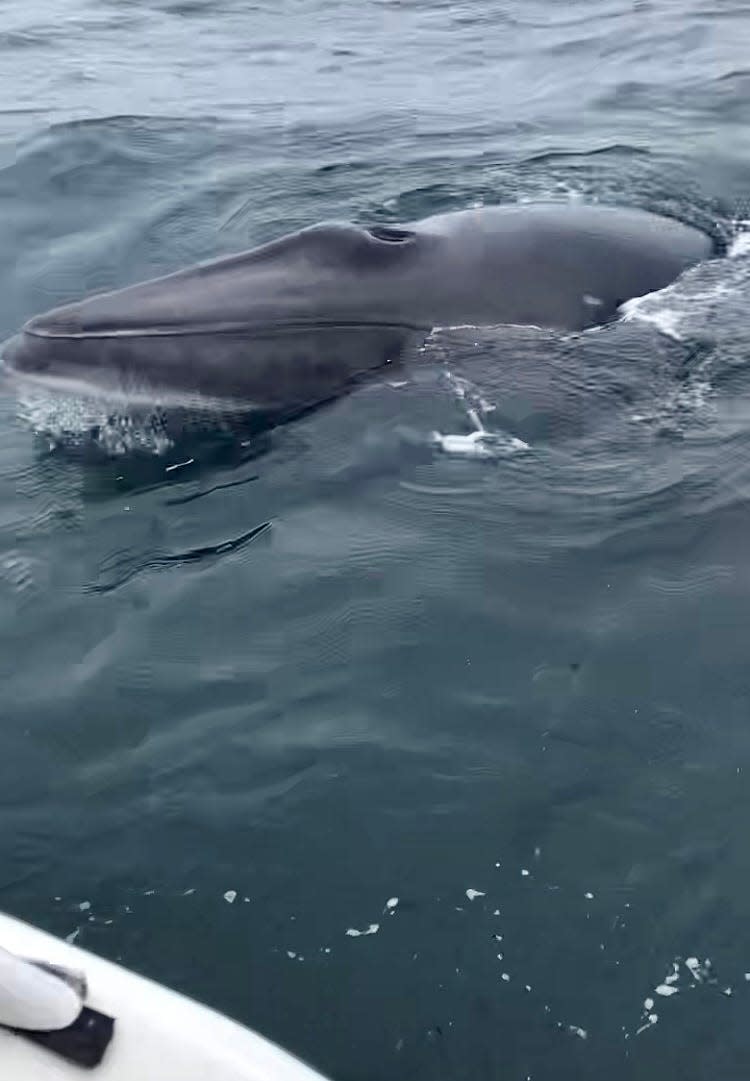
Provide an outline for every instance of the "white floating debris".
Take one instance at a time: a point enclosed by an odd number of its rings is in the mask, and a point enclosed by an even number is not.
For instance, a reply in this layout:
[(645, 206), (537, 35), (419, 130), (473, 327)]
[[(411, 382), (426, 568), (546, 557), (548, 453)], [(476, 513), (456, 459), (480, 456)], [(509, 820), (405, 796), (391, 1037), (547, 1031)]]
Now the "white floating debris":
[(501, 979), (505, 982), (509, 982), (510, 980), (510, 976), (509, 974), (505, 972), (501, 974)]
[(530, 874), (529, 870), (525, 868), (521, 870), (521, 875), (524, 877), (528, 877)]
[(689, 957), (684, 961), (685, 965), (688, 969), (696, 982), (701, 983), (709, 974), (709, 970), (711, 966), (710, 960), (706, 959), (702, 964), (697, 957)]
[(288, 958), (293, 960), (297, 958), (297, 955), (295, 951), (289, 950), (288, 949), (287, 954)]
[(482, 897), (486, 896), (485, 892), (470, 888), (465, 891), (467, 899), (472, 901), (478, 897)]
[(654, 1006), (654, 999), (649, 997), (644, 1000), (644, 1010), (647, 1012), (652, 1010)]
[(529, 449), (529, 445), (516, 437), (493, 433), (483, 429), (466, 434), (448, 434), (444, 435), (436, 431), (432, 433), (431, 439), (433, 444), (448, 454), (463, 455), (471, 457), (484, 458), (492, 457), (496, 452), (493, 447), (508, 453), (512, 453)]
[(350, 937), (358, 937), (376, 934), (380, 928), (380, 924), (374, 923), (364, 930), (360, 930), (353, 928), (347, 928), (346, 935)]
[(750, 982), (750, 972), (746, 972), (745, 974), (744, 972), (744, 980)]
[(527, 984), (526, 986), (525, 984), (525, 990), (530, 993), (532, 989), (531, 986)]
[(594, 894), (590, 892), (586, 892), (584, 896), (588, 900), (593, 900), (594, 898)]
[(499, 861), (498, 861), (496, 862), (495, 863), (495, 868), (497, 868), (499, 869), (501, 865)]
[(493, 916), (499, 917), (500, 915), (500, 911), (501, 910), (497, 909), (493, 911)]
[(392, 916), (394, 912), (399, 903), (399, 897), (390, 897), (386, 902), (386, 909), (390, 911)]
[(638, 1035), (645, 1031), (650, 1027), (656, 1024), (658, 1020), (658, 1015), (655, 1013), (649, 1013), (647, 1019), (647, 1021), (637, 1029), (635, 1034)]
[(575, 1025), (569, 1025), (568, 1030), (573, 1034), (584, 1040), (587, 1039), (588, 1035), (587, 1030)]
[(223, 894), (224, 900), (228, 903), (232, 904), (236, 900), (237, 894), (237, 890), (228, 890)]
[(192, 895), (196, 892), (196, 888), (189, 888), (185, 890), (184, 890), (182, 895), (184, 896), (188, 896)]
[(498, 953), (497, 955), (497, 959), (500, 961), (502, 961), (504, 957), (503, 953)]
[(69, 944), (73, 944), (79, 936), (80, 932), (80, 926), (66, 936), (65, 937), (65, 941)]
[(723, 994), (728, 997), (732, 995), (732, 990), (731, 986), (728, 986), (721, 990)]
[(655, 989), (655, 994), (666, 997), (679, 993), (679, 988), (673, 986), (665, 983), (658, 985)]
[(79, 903), (78, 907), (81, 912), (88, 911), (91, 907), (91, 901), (83, 901)]
[(144, 896), (149, 896), (154, 895), (156, 891), (154, 889), (144, 890)]
[(190, 459), (177, 463), (170, 465), (165, 468), (165, 472), (170, 472), (187, 466), (194, 463), (194, 459), (190, 457)]
[(458, 434), (450, 434), (444, 435), (434, 430), (432, 434), (432, 442), (446, 453), (479, 457), (489, 456), (489, 453), (482, 443), (482, 434), (478, 432), (473, 432), (468, 435)]

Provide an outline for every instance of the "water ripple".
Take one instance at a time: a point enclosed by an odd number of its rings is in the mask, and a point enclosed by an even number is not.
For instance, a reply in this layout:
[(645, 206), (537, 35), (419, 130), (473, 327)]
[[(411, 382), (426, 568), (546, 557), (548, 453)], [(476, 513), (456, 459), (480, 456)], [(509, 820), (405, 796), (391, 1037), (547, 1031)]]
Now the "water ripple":
[(154, 556), (134, 564), (131, 554), (121, 557), (114, 557), (102, 568), (104, 575), (110, 575), (109, 581), (87, 587), (89, 592), (102, 594), (112, 592), (138, 575), (148, 570), (190, 563), (201, 562), (239, 550), (271, 528), (271, 522), (266, 522), (239, 536), (211, 545), (205, 545), (181, 552)]

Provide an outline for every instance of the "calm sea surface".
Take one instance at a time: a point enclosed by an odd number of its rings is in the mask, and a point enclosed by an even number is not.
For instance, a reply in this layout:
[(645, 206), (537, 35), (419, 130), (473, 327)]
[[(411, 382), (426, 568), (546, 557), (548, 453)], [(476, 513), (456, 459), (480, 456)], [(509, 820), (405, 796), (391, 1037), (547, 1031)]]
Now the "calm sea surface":
[[(732, 257), (696, 268), (672, 288), (631, 306), (624, 321), (582, 338), (515, 330), (440, 332), (409, 365), (296, 422), (268, 432), (169, 434), (159, 414), (135, 421), (95, 403), (3, 388), (0, 409), (0, 907), (208, 1002), (269, 1035), (339, 1081), (746, 1081), (750, 1073), (750, 326), (750, 245), (741, 230), (750, 217), (750, 7), (737, 0), (401, 0), (119, 0), (6, 0), (0, 6), (0, 338), (52, 304), (258, 243), (319, 219), (398, 222), (453, 208), (537, 198), (600, 200), (649, 207), (701, 226), (723, 240)], [(433, 434), (468, 436), (473, 408), (494, 438), (480, 458), (460, 439), (436, 445)]]

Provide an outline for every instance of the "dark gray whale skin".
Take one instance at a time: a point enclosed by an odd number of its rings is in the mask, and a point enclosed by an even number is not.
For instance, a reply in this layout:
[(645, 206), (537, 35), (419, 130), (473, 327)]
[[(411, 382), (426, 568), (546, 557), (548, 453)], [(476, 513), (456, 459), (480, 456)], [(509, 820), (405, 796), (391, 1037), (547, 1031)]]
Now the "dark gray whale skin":
[(612, 320), (623, 301), (667, 286), (687, 268), (712, 255), (712, 240), (692, 227), (641, 210), (579, 204), (541, 204), (490, 207), (444, 214), (402, 226), (316, 225), (249, 251), (64, 306), (32, 318), (3, 351), (8, 371), (44, 383), (163, 404), (173, 400), (231, 402), (270, 411), (294, 412), (335, 396), (364, 374), (396, 360), (438, 326), (522, 324), (577, 331)]

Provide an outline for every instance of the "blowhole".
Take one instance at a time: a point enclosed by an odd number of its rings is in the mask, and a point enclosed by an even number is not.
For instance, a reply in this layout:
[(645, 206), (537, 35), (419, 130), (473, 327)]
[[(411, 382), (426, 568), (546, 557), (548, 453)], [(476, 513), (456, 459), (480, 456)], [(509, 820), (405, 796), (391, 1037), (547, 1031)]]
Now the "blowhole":
[(368, 228), (368, 231), (372, 237), (383, 242), (396, 244), (408, 242), (409, 240), (413, 239), (415, 235), (412, 231), (391, 226), (383, 225), (375, 225)]

